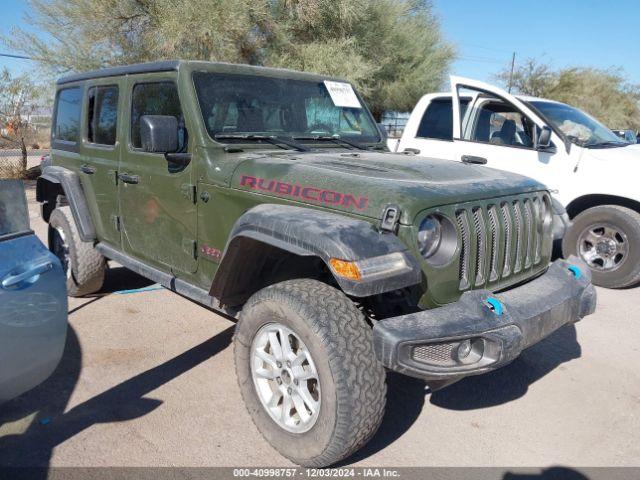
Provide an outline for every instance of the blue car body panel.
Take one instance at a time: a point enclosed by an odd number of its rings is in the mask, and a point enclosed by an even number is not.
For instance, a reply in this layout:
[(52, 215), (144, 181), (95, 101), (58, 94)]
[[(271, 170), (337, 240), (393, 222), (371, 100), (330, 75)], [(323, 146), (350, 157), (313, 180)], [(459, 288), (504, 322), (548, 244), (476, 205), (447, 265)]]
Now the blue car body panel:
[[(14, 232), (0, 231), (0, 403), (17, 396), (41, 383), (55, 370), (63, 353), (67, 329), (67, 309), (66, 278), (59, 260), (42, 243), (31, 230)], [(9, 223), (16, 220), (15, 215), (27, 215), (24, 194), (20, 185), (21, 199), (9, 198), (8, 190), (15, 186), (6, 181), (0, 181), (0, 223)], [(13, 201), (24, 203), (21, 208), (6, 204)], [(28, 226), (28, 217), (24, 223)]]

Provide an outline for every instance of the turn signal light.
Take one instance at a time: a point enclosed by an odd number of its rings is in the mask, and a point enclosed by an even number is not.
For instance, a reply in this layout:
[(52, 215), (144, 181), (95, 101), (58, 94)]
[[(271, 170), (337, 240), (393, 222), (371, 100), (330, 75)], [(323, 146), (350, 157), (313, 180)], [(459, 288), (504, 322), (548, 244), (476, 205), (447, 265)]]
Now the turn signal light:
[(361, 279), (361, 274), (356, 262), (353, 262), (332, 258), (329, 261), (330, 266), (337, 275), (346, 279), (357, 281)]

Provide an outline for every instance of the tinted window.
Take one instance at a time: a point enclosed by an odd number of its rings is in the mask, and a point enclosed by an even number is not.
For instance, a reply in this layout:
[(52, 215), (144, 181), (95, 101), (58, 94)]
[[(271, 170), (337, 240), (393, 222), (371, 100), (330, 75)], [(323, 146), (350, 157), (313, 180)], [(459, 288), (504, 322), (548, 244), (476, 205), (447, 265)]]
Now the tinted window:
[(142, 146), (140, 134), (140, 118), (144, 115), (167, 115), (176, 117), (180, 126), (179, 137), (179, 149), (182, 150), (186, 142), (186, 132), (177, 89), (176, 85), (172, 82), (158, 82), (156, 83), (144, 83), (135, 85), (133, 91), (132, 99), (131, 140), (133, 147), (138, 148)]
[(29, 219), (26, 199), (22, 182), (18, 180), (0, 180), (0, 239), (4, 236), (29, 231)]
[[(417, 137), (451, 141), (453, 137), (453, 123), (452, 98), (434, 99), (429, 105), (422, 119), (417, 132)], [(461, 99), (461, 117), (465, 114), (469, 101), (468, 99)]]
[(117, 113), (118, 95), (118, 87), (114, 86), (109, 86), (105, 87), (94, 87), (89, 90), (88, 113), (88, 127), (87, 138), (89, 142), (104, 145), (114, 145), (116, 141)]
[(77, 142), (78, 138), (82, 98), (82, 93), (80, 87), (59, 90), (56, 104), (55, 125), (53, 131), (54, 140), (59, 141)]

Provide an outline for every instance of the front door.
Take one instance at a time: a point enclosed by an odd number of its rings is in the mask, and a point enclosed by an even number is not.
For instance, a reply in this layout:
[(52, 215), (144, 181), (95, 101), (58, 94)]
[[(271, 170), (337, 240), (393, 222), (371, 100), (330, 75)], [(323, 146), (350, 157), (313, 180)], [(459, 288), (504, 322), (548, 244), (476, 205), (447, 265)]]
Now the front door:
[(196, 214), (193, 161), (185, 166), (177, 167), (168, 161), (163, 154), (143, 152), (140, 134), (140, 118), (144, 115), (169, 115), (177, 117), (180, 128), (179, 136), (182, 151), (188, 152), (188, 135), (177, 86), (175, 74), (162, 74), (129, 77), (127, 83), (128, 108), (126, 112), (128, 141), (122, 152), (118, 173), (118, 182), (123, 251), (165, 271), (191, 273), (196, 271)]
[[(553, 132), (552, 137), (552, 146), (547, 148), (537, 148), (536, 143), (537, 136), (546, 123), (525, 104), (508, 93), (484, 83), (466, 79), (452, 77), (453, 111), (453, 132), (457, 160), (476, 163), (486, 161), (487, 166), (531, 177), (545, 184), (551, 189), (559, 189), (561, 181), (572, 173), (573, 164), (568, 160), (563, 141)], [(466, 107), (460, 100), (472, 98), (471, 103)]]

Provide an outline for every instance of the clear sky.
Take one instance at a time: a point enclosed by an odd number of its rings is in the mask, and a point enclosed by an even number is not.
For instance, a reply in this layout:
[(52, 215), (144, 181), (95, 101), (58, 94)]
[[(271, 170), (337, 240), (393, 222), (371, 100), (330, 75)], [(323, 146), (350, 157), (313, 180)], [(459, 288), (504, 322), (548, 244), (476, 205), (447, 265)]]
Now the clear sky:
[[(512, 52), (516, 51), (516, 63), (529, 57), (541, 58), (556, 67), (571, 66), (592, 66), (602, 68), (613, 66), (623, 67), (630, 81), (640, 84), (640, 59), (638, 53), (640, 45), (640, 0), (538, 0), (534, 1), (518, 0), (433, 0), (436, 11), (442, 22), (442, 27), (445, 37), (457, 46), (459, 58), (453, 66), (452, 73), (492, 82), (492, 76), (503, 67), (510, 63)], [(20, 25), (25, 5), (24, 0), (0, 0), (0, 33), (7, 34), (13, 25)], [(6, 66), (15, 72), (29, 70), (31, 62), (23, 60), (14, 60), (0, 57), (0, 68)], [(9, 53), (6, 48), (0, 46), (0, 53)]]
[[(0, 0), (0, 34), (5, 35), (9, 35), (11, 28), (15, 25), (21, 25), (22, 17), (26, 3), (22, 0)], [(32, 68), (33, 62), (22, 60), (18, 60), (2, 57), (0, 57), (0, 69), (7, 67), (14, 73), (18, 73)], [(0, 44), (0, 53), (16, 53), (8, 50), (5, 46)]]
[(492, 76), (502, 68), (510, 64), (512, 53), (516, 51), (516, 62), (532, 57), (541, 58), (555, 67), (574, 66), (588, 66), (602, 68), (614, 66), (623, 68), (631, 82), (640, 84), (640, 58), (637, 51), (640, 46), (640, 0), (618, 0), (614, 1), (594, 0), (435, 0), (436, 13), (441, 20), (443, 32), (447, 39), (457, 45), (459, 58), (452, 67), (453, 74), (492, 82)]

